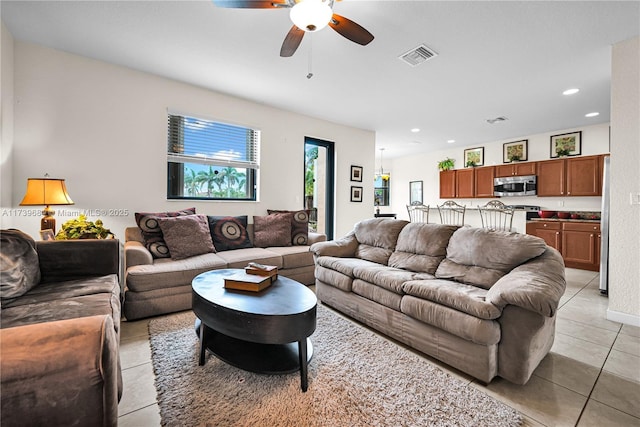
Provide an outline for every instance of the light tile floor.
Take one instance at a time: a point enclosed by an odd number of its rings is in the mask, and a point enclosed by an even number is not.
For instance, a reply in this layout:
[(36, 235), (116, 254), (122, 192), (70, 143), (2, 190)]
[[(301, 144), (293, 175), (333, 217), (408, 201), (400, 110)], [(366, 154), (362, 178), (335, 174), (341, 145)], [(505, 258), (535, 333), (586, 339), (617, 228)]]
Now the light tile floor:
[[(607, 299), (599, 294), (597, 273), (567, 268), (567, 289), (561, 300), (557, 318), (556, 337), (550, 353), (542, 362), (526, 385), (518, 386), (496, 377), (489, 385), (482, 385), (466, 375), (430, 358), (438, 366), (521, 412), (525, 419), (525, 426), (640, 426), (640, 329), (606, 320)], [(148, 320), (121, 323), (121, 359), (123, 370), (124, 391), (119, 407), (119, 425), (137, 427), (160, 426), (160, 419), (155, 390), (148, 334)]]

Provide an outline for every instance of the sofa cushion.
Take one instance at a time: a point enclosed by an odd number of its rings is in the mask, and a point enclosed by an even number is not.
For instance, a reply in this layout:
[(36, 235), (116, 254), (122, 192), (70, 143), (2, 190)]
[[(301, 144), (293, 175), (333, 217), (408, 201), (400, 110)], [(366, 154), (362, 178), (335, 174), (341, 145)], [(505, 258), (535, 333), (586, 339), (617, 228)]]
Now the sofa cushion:
[(0, 230), (0, 299), (4, 302), (23, 295), (38, 284), (41, 277), (40, 272), (38, 255), (35, 248), (35, 241), (28, 235), (18, 230)]
[(459, 283), (447, 280), (434, 279), (432, 280), (425, 280), (409, 281), (403, 284), (403, 291), (409, 295), (439, 303), (479, 318), (491, 320), (500, 317), (501, 313), (501, 309), (486, 301), (487, 290), (476, 286)]
[(432, 275), (425, 274), (421, 277), (419, 273), (389, 267), (376, 265), (377, 266), (369, 266), (355, 267), (353, 271), (353, 275), (355, 279), (360, 279), (398, 294), (402, 294), (404, 293), (402, 289), (404, 282), (419, 279), (424, 279), (433, 278)]
[(543, 239), (534, 236), (518, 233), (467, 227), (462, 227), (453, 233), (449, 241), (446, 258), (441, 262), (435, 274), (437, 278), (449, 279), (489, 289), (499, 279), (517, 266), (542, 254), (547, 247)]
[(497, 320), (488, 320), (479, 318), (435, 302), (409, 295), (402, 296), (401, 307), (401, 312), (415, 319), (436, 327), (459, 337), (481, 345), (491, 345), (496, 344), (500, 341), (501, 335), (500, 326)]
[(355, 225), (355, 234), (356, 238), (359, 243), (356, 253), (356, 257), (383, 265), (387, 265), (390, 257), (396, 247), (398, 236), (401, 231), (408, 223), (407, 221), (381, 218), (376, 218), (364, 220)]
[(369, 261), (357, 258), (345, 258), (324, 256), (316, 259), (316, 266), (320, 265), (326, 268), (337, 271), (349, 277), (354, 278), (354, 269), (358, 267), (369, 268), (378, 267), (379, 264)]
[(168, 247), (172, 259), (177, 260), (184, 259), (193, 256), (215, 252), (209, 228), (209, 224), (205, 215), (188, 215), (175, 217), (161, 218), (157, 219), (163, 234), (164, 239)]
[(264, 248), (272, 246), (291, 246), (291, 214), (274, 214), (265, 216), (254, 216), (254, 246)]
[(351, 292), (352, 290), (353, 278), (350, 276), (338, 271), (318, 265), (316, 265), (314, 273), (315, 278), (317, 282), (321, 282), (326, 284), (329, 286), (334, 287), (346, 292)]
[(246, 215), (242, 216), (207, 216), (211, 237), (216, 251), (223, 251), (237, 249), (248, 248), (253, 246), (248, 235), (247, 226), (248, 221)]
[(288, 247), (270, 247), (266, 249), (269, 251), (278, 254), (282, 257), (282, 268), (287, 269), (311, 266), (314, 266), (313, 254), (309, 250), (309, 246), (290, 246)]
[(307, 210), (290, 211), (284, 210), (267, 210), (268, 214), (291, 214), (291, 239), (292, 245), (308, 245), (309, 215), (309, 211)]
[(359, 279), (354, 279), (352, 285), (352, 292), (365, 298), (397, 311), (400, 311), (400, 307), (402, 295), (384, 288)]
[(163, 235), (157, 219), (161, 217), (173, 217), (187, 215), (194, 215), (196, 211), (195, 207), (172, 212), (158, 212), (154, 213), (144, 212), (140, 213), (136, 212), (135, 215), (136, 222), (142, 233), (142, 235), (146, 247), (151, 253), (154, 258), (170, 258), (170, 252), (163, 238)]
[(222, 252), (218, 253), (219, 257), (225, 260), (227, 264), (227, 268), (244, 268), (251, 261), (267, 265), (273, 265), (279, 268), (283, 267), (282, 262), (282, 258), (279, 254), (274, 252), (267, 248), (261, 248), (256, 247), (252, 248), (248, 248)]
[(431, 274), (435, 274), (437, 268), (441, 261), (445, 258), (450, 237), (460, 227), (448, 225), (421, 223), (410, 223), (405, 226), (399, 234), (395, 250), (391, 255), (389, 259), (389, 266), (417, 272), (425, 272)]
[(162, 259), (156, 259), (153, 264), (139, 265), (134, 266), (127, 269), (126, 278), (127, 289), (137, 292), (143, 292), (155, 289), (172, 287), (183, 285), (190, 285), (194, 277), (199, 274), (214, 269), (227, 268), (227, 262), (215, 253), (208, 253), (180, 260)]

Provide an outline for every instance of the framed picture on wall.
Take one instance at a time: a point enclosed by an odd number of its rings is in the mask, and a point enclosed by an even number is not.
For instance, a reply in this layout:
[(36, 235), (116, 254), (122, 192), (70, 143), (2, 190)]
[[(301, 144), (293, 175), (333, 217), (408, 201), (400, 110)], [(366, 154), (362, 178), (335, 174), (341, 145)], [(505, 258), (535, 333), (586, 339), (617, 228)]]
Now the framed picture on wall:
[(482, 166), (484, 165), (484, 147), (475, 148), (469, 149), (464, 150), (464, 155), (465, 167), (469, 167)]
[(410, 181), (410, 205), (416, 205), (423, 204), (423, 181)]
[(354, 182), (362, 182), (363, 168), (364, 167), (352, 165), (351, 168), (351, 181)]
[(568, 133), (551, 136), (550, 151), (550, 157), (555, 158), (563, 156), (576, 156), (581, 154), (581, 131)]
[(355, 186), (351, 186), (351, 199), (350, 197), (351, 202), (362, 202), (363, 198), (362, 197), (363, 187)]
[(524, 139), (526, 140), (522, 140), (503, 144), (503, 163), (509, 163), (515, 161), (526, 161), (528, 158), (527, 152), (528, 140)]

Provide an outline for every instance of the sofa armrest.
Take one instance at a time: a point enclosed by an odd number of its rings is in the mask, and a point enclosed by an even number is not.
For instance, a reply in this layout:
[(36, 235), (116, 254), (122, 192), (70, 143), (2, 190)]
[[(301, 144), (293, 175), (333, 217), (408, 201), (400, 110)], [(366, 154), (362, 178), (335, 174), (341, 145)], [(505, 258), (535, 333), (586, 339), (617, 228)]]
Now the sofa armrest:
[(91, 276), (102, 276), (112, 274), (119, 275), (119, 267), (120, 254), (119, 239), (82, 239), (78, 240), (36, 241), (36, 248), (38, 255), (41, 274), (41, 282), (62, 281)]
[(118, 350), (118, 341), (111, 316), (101, 315), (28, 325), (0, 330), (0, 382), (2, 387), (0, 424), (4, 426), (32, 425), (41, 423), (56, 425), (117, 426), (117, 413), (121, 384)]
[(496, 282), (489, 290), (486, 295), (485, 300), (501, 308), (507, 305), (514, 305), (547, 317), (555, 316), (561, 298), (564, 293), (566, 286), (564, 263), (562, 258), (558, 251), (549, 246), (543, 254), (515, 268)]
[(127, 241), (124, 246), (124, 253), (125, 271), (129, 268), (138, 265), (148, 265), (153, 264), (153, 258), (151, 252), (145, 247), (143, 243), (136, 241)]
[(352, 231), (344, 237), (340, 239), (315, 243), (310, 247), (310, 251), (314, 253), (314, 256), (318, 256), (349, 257), (354, 257), (359, 244), (355, 236), (355, 232)]
[(323, 242), (327, 240), (327, 238), (326, 234), (312, 232), (308, 232), (308, 245), (312, 245), (315, 243), (319, 242)]

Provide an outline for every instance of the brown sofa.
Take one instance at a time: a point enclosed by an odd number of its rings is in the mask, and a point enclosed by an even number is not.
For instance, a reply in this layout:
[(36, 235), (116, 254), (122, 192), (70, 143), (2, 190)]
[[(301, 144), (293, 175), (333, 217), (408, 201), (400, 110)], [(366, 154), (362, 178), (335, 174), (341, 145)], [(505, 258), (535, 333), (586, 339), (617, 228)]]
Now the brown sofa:
[[(326, 235), (309, 232), (306, 245), (273, 246), (267, 247), (250, 247), (212, 252), (176, 260), (169, 258), (154, 258), (151, 253), (145, 246), (144, 240), (139, 227), (128, 227), (125, 231), (124, 257), (125, 261), (125, 299), (123, 308), (125, 319), (130, 320), (191, 309), (192, 303), (191, 281), (197, 275), (210, 270), (229, 268), (244, 268), (250, 261), (277, 266), (281, 275), (311, 286), (314, 282), (314, 256), (309, 250), (311, 244), (326, 240)], [(247, 224), (247, 231), (250, 241), (254, 243), (254, 224)]]
[(316, 259), (316, 292), (321, 301), (395, 339), (448, 364), (486, 383), (499, 376), (513, 383), (524, 384), (550, 349), (554, 339), (556, 310), (565, 289), (564, 266), (561, 255), (537, 237), (516, 233), (387, 219), (371, 219), (359, 222), (351, 233), (339, 240), (313, 244), (311, 249)]
[(30, 237), (15, 230), (1, 230), (0, 237), (2, 307), (0, 315), (0, 352), (1, 426), (117, 426), (118, 402), (122, 392), (122, 383), (118, 349), (120, 320), (119, 240), (34, 241)]

